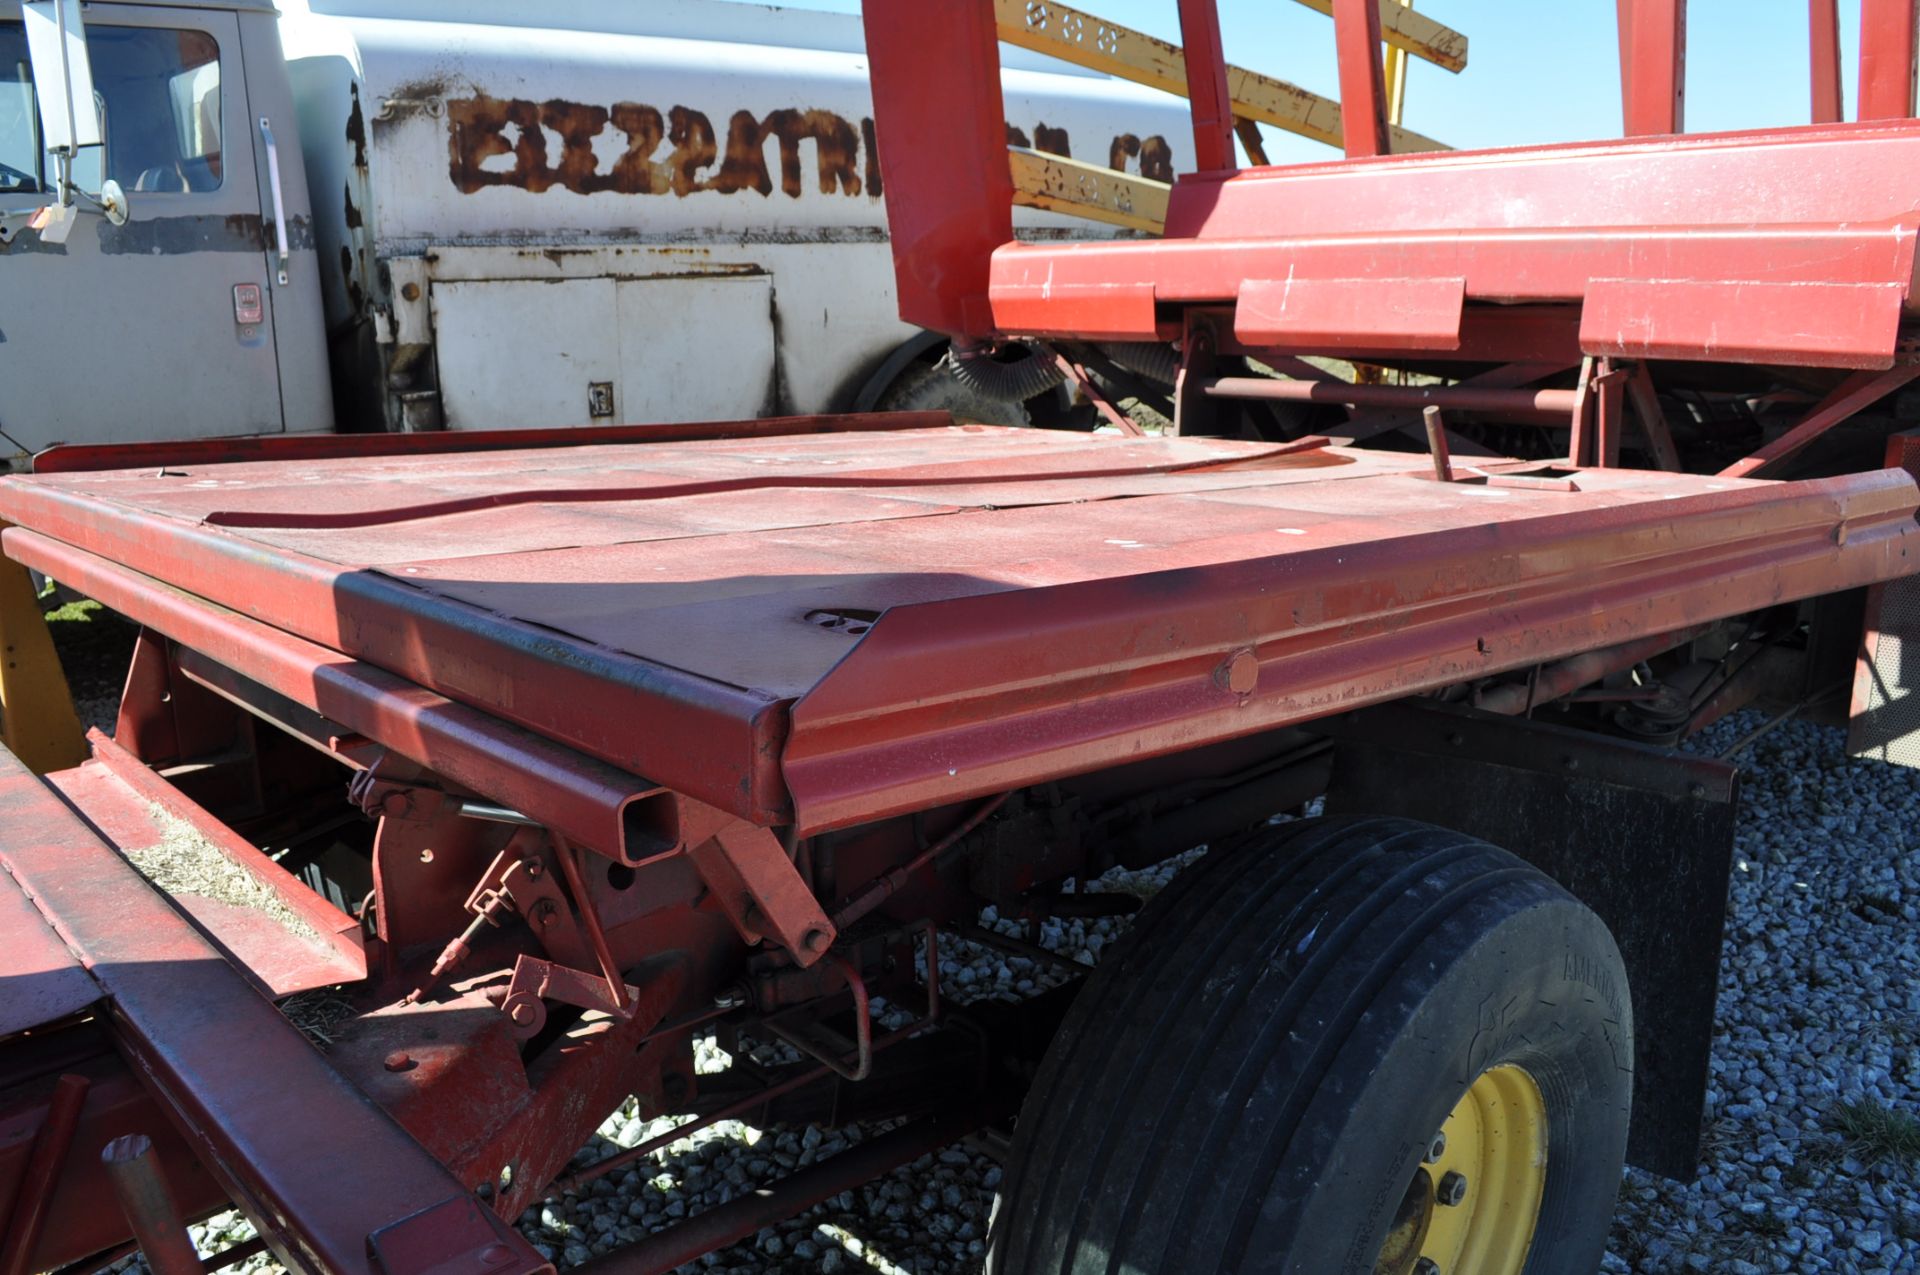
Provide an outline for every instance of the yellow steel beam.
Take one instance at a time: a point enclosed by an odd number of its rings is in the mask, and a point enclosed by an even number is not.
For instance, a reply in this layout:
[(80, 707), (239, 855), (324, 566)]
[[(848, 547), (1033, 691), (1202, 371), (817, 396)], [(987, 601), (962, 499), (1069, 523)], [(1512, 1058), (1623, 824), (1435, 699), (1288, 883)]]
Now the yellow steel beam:
[[(1380, 0), (1382, 35), (1386, 44), (1454, 72), (1464, 70), (1468, 59), (1468, 37), (1392, 0)], [(1295, 0), (1301, 4), (1331, 17), (1333, 0)]]
[(1017, 204), (1065, 213), (1158, 235), (1164, 231), (1170, 185), (1166, 183), (1030, 149), (1012, 147), (1008, 150)]
[[(1389, 124), (1398, 125), (1403, 121), (1408, 72), (1410, 60), (1408, 52), (1403, 48), (1390, 46), (1386, 51), (1384, 71)], [(1402, 8), (1411, 9), (1414, 0), (1396, 0)]]
[(85, 760), (89, 753), (52, 639), (26, 567), (0, 557), (0, 742), (36, 774), (74, 766)]
[[(1187, 87), (1184, 53), (1178, 46), (1049, 0), (995, 0), (1000, 39), (1007, 43), (1184, 97)], [(1338, 147), (1343, 145), (1341, 106), (1338, 102), (1276, 78), (1229, 65), (1228, 84), (1234, 116), (1261, 122)], [(1393, 153), (1449, 149), (1443, 143), (1395, 126), (1390, 132)], [(1385, 0), (1402, 13), (1395, 0)]]

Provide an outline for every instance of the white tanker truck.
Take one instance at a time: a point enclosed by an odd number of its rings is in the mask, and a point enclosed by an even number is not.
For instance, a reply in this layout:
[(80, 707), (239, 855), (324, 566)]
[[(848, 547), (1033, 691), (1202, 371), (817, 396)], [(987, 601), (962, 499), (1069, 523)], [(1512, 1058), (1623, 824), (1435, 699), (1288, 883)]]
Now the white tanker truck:
[[(933, 338), (898, 321), (858, 18), (711, 0), (648, 0), (648, 4), (321, 0), (274, 9), (266, 0), (0, 0), (0, 452), (13, 464), (54, 443), (358, 429), (422, 430), (722, 419), (924, 403), (939, 352)], [(1010, 140), (1159, 178), (1185, 162), (1185, 105), (1165, 95), (1008, 48), (1004, 75)], [(1028, 235), (1110, 233), (1055, 214), (1025, 211)], [(77, 195), (59, 198), (63, 165)]]

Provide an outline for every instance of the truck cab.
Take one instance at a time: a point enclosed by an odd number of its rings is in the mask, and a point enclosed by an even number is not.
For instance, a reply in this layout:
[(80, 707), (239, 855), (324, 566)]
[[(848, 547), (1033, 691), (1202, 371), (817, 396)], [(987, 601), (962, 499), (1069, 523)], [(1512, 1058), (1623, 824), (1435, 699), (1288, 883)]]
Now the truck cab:
[(95, 194), (110, 179), (125, 193), (127, 217), (117, 225), (83, 197), (63, 242), (51, 242), (26, 221), (56, 198), (54, 160), (44, 148), (22, 2), (0, 0), (0, 385), (0, 427), (9, 453), (29, 453), (56, 443), (323, 430), (334, 423), (305, 178), (274, 8), (264, 0), (85, 6), (85, 28), (93, 97), (104, 144), (80, 148), (74, 158), (73, 184)]

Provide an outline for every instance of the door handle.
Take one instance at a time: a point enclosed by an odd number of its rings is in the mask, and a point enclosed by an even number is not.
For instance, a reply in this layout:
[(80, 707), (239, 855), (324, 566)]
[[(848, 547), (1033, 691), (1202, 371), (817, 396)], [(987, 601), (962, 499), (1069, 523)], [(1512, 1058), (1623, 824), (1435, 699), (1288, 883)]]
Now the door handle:
[(282, 182), (277, 147), (268, 117), (259, 117), (259, 128), (263, 140), (267, 163), (272, 205), (278, 261), (277, 281), (280, 286), (288, 286), (290, 253), (283, 198)]

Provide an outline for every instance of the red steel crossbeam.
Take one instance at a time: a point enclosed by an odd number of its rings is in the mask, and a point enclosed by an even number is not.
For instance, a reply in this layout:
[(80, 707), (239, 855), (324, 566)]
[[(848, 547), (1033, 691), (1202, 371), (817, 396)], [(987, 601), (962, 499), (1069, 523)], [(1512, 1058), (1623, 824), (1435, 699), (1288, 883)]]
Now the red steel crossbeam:
[(1014, 243), (1004, 204), (1000, 85), (989, 69), (992, 35), (983, 0), (873, 0), (865, 8), (903, 318), (955, 334), (1100, 340), (1181, 340), (1183, 308), (1232, 305), (1240, 344), (1266, 352), (1339, 352), (1378, 359), (1402, 352), (1508, 363), (1539, 356), (1541, 345), (1514, 332), (1505, 347), (1467, 341), (1483, 307), (1561, 306), (1580, 316), (1579, 349), (1587, 355), (1881, 369), (1895, 362), (1899, 327), (1911, 314), (1920, 134), (1913, 126), (1915, 0), (1863, 0), (1860, 115), (1884, 129), (1841, 129), (1836, 0), (1810, 0), (1812, 126), (1684, 138), (1686, 0), (1617, 0), (1625, 141), (1373, 160), (1385, 151), (1377, 12), (1366, 0), (1335, 0), (1334, 15), (1350, 162), (1232, 171), (1218, 19), (1210, 0), (1181, 0), (1200, 169), (1175, 181), (1163, 240), (1085, 244)]
[(1216, 0), (1178, 0), (1197, 168), (1201, 172), (1230, 170), (1236, 167), (1234, 160), (1234, 124), (1224, 50)]
[(1838, 0), (1809, 0), (1811, 92), (1811, 121), (1816, 124), (1833, 124), (1844, 120), (1839, 35)]
[(990, 332), (986, 314), (987, 270), (992, 250), (1012, 239), (1012, 179), (1007, 159), (996, 20), (988, 0), (884, 0), (863, 7), (879, 151), (884, 177), (900, 314), (908, 322), (951, 334)]
[[(1902, 571), (1914, 535), (1912, 479), (1883, 472), (1792, 484), (1705, 491), (1678, 476), (1638, 475), (1631, 482), (1675, 483), (1674, 498), (1415, 536), (1393, 536), (1389, 521), (1316, 551), (1169, 574), (1163, 581), (1131, 576), (896, 608), (794, 710), (784, 765), (804, 829), (836, 827), (1176, 750), (1574, 654), (1607, 637), (1663, 632), (1789, 598), (1828, 592)], [(1254, 688), (1235, 694), (1223, 651), (1248, 653)], [(1138, 635), (1150, 628), (1180, 642), (1144, 652)], [(1350, 482), (1348, 500), (1367, 504), (1364, 482)]]
[(1624, 132), (1628, 137), (1679, 133), (1683, 130), (1686, 0), (1617, 0), (1623, 107)]
[(1749, 456), (1719, 472), (1722, 477), (1761, 477), (1834, 427), (1920, 376), (1920, 365), (1906, 365), (1877, 373), (1856, 373), (1842, 382), (1793, 427)]
[(1376, 0), (1333, 0), (1345, 153), (1351, 158), (1385, 155), (1389, 150), (1387, 104), (1382, 60), (1380, 12)]
[(572, 837), (593, 850), (616, 859), (639, 857), (622, 853), (636, 805), (648, 802), (656, 790), (642, 780), (421, 688), (401, 678), (157, 582), (112, 561), (17, 527), (6, 531), (8, 555), (37, 561), (109, 606), (304, 706)]
[(1860, 41), (1859, 120), (1907, 119), (1914, 115), (1916, 15), (1916, 0), (1862, 0)]
[(1235, 327), (1246, 345), (1310, 353), (1345, 348), (1463, 355), (1473, 316), (1526, 303), (1580, 307), (1579, 345), (1587, 354), (1865, 368), (1891, 367), (1910, 308), (1920, 193), (1920, 125), (1900, 123), (1568, 145), (1505, 153), (1448, 153), (1261, 169), (1183, 180), (1172, 191), (1164, 240), (1004, 245), (993, 255), (990, 322), (1003, 333), (1139, 341), (1180, 335), (1168, 318), (1178, 307), (1233, 306)]
[(539, 1275), (553, 1268), (344, 1077), (224, 957), (40, 781), (10, 756), (0, 752), (0, 865), (35, 900), (102, 989), (113, 1034), (149, 1085), (289, 1269), (337, 1274), (402, 1275), (457, 1260), (486, 1275)]

